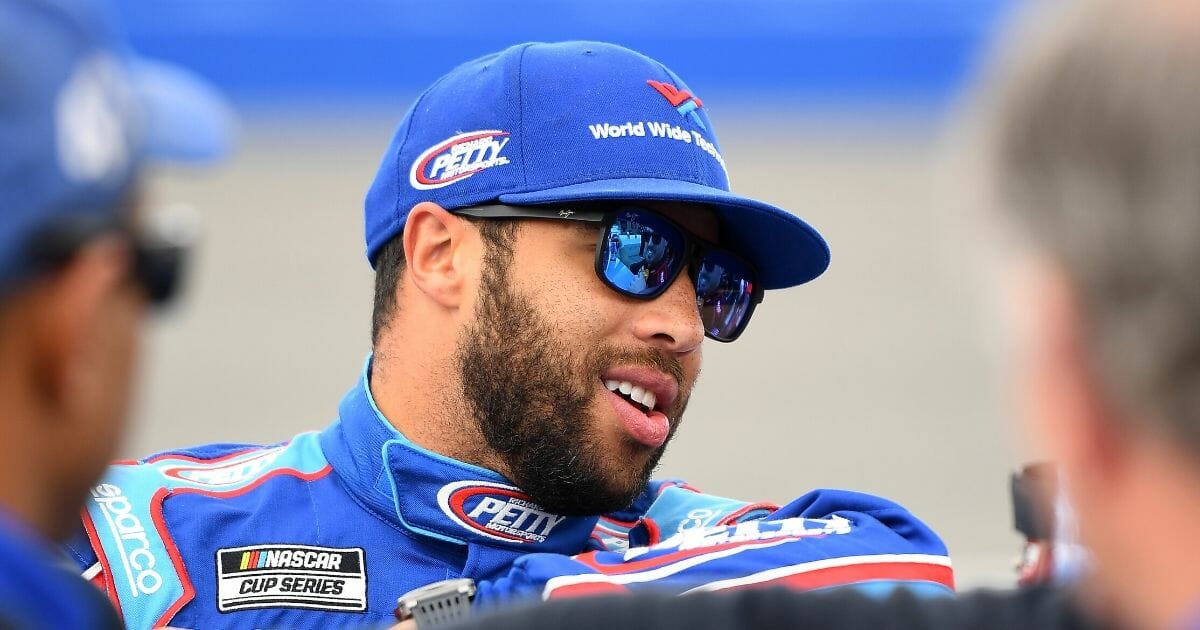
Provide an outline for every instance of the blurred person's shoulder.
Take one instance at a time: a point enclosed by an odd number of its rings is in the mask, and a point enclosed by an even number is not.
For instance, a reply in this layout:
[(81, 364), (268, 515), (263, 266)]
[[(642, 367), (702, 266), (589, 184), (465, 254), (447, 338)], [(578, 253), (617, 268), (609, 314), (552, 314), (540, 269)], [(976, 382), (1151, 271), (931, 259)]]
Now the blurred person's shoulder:
[(108, 630), (121, 627), (117, 617), (99, 594), (61, 565), (61, 559), (43, 536), (0, 506), (0, 630), (34, 628), (91, 628)]

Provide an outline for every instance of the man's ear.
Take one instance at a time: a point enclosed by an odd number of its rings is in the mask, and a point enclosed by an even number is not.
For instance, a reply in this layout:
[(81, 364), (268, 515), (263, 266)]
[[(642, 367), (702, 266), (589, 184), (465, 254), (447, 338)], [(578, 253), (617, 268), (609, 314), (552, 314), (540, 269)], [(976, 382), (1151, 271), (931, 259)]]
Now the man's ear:
[(62, 404), (73, 390), (89, 385), (82, 380), (91, 378), (93, 354), (91, 350), (101, 329), (100, 322), (105, 304), (126, 280), (131, 259), (129, 249), (119, 237), (98, 238), (82, 248), (60, 269), (39, 280), (30, 289), (28, 307), (24, 312), (30, 319), (23, 324), (29, 332), (36, 359), (34, 384), (48, 404)]
[(444, 308), (458, 308), (463, 299), (463, 289), (472, 272), (467, 267), (468, 261), (474, 259), (478, 245), (464, 225), (464, 221), (433, 202), (422, 202), (413, 207), (408, 216), (403, 235), (407, 273), (414, 287)]
[(1062, 466), (1072, 485), (1071, 492), (1081, 500), (1101, 494), (1118, 482), (1125, 459), (1123, 432), (1118, 410), (1096, 370), (1086, 335), (1087, 325), (1078, 295), (1065, 271), (1060, 266), (1042, 262), (1026, 279), (1029, 284), (1028, 307), (1031, 312), (1027, 378), (1030, 407), (1027, 414), (1034, 435), (1044, 446), (1048, 455)]

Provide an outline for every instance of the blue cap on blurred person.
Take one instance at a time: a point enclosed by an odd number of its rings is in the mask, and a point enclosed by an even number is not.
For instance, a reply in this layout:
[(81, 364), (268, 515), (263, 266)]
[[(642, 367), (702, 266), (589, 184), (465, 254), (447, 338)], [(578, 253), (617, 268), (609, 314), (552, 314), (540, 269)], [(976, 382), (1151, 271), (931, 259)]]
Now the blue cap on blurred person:
[(705, 105), (676, 74), (655, 60), (620, 46), (596, 42), (526, 43), (461, 65), (426, 89), (400, 123), (364, 202), (367, 255), (373, 265), (382, 246), (402, 231), (410, 209), (419, 202), (432, 201), (449, 210), (497, 201), (514, 205), (544, 205), (596, 200), (662, 200), (710, 205), (721, 220), (721, 242), (757, 266), (764, 289), (794, 286), (819, 276), (829, 265), (829, 250), (823, 238), (801, 219), (778, 207), (731, 193), (726, 167)]
[(116, 35), (107, 13), (90, 0), (0, 0), (0, 294), (31, 270), (30, 241), (39, 231), (56, 222), (78, 216), (96, 219), (116, 213), (146, 158), (203, 162), (221, 156), (230, 146), (233, 133), (233, 111), (205, 82), (182, 69), (134, 57)]

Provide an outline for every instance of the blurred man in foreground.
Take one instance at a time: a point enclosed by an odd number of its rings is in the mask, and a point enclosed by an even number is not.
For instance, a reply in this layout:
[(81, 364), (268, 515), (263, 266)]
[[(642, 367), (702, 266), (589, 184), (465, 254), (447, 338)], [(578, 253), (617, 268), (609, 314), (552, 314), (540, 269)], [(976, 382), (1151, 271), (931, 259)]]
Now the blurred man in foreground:
[(146, 305), (166, 302), (172, 295), (183, 252), (179, 242), (151, 233), (139, 216), (136, 182), (144, 158), (150, 154), (181, 158), (209, 158), (224, 142), (223, 111), (205, 112), (202, 103), (181, 104), (173, 99), (186, 94), (161, 92), (164, 80), (181, 89), (189, 87), (184, 75), (125, 57), (90, 3), (31, 0), (0, 0), (0, 627), (37, 628), (116, 627), (120, 623), (105, 599), (65, 565), (52, 543), (72, 532), (85, 496), (115, 451), (127, 413), (141, 327)]
[(995, 101), (991, 172), (1000, 204), (1014, 213), (1026, 236), (1015, 274), (1021, 320), (1018, 371), (1031, 433), (1060, 465), (1067, 494), (1076, 512), (1080, 539), (1094, 559), (1074, 589), (1032, 589), (1005, 595), (976, 594), (954, 602), (917, 603), (903, 596), (878, 604), (844, 594), (810, 597), (768, 593), (662, 599), (584, 601), (480, 622), (480, 628), (563, 627), (729, 628), (734, 627), (1043, 628), (1085, 627), (1089, 614), (1119, 625), (1162, 630), (1200, 627), (1200, 366), (1200, 9), (1193, 1), (1159, 0), (1136, 3), (1110, 1), (1079, 4), (1044, 42), (1021, 39), (1022, 55)]

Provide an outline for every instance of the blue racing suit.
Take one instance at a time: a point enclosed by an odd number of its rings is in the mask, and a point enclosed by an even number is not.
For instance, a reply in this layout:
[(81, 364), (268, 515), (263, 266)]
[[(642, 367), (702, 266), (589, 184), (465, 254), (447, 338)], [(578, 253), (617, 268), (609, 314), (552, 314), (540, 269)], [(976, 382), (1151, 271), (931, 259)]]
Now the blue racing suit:
[(690, 588), (785, 582), (809, 588), (840, 584), (905, 582), (945, 592), (953, 586), (945, 548), (933, 532), (901, 507), (876, 497), (839, 491), (813, 491), (776, 513), (776, 508), (701, 494), (677, 481), (652, 481), (630, 509), (606, 516), (573, 517), (551, 514), (499, 474), (425, 450), (399, 434), (378, 410), (369, 391), (369, 363), (361, 379), (340, 404), (338, 420), (321, 432), (303, 433), (286, 442), (270, 446), (212, 445), (163, 453), (139, 461), (117, 462), (92, 491), (83, 513), (84, 534), (67, 547), (82, 569), (114, 600), (127, 627), (140, 629), (164, 625), (186, 628), (320, 628), (393, 624), (396, 599), (407, 591), (442, 579), (469, 577), (479, 581), (479, 607), (521, 598), (585, 592), (599, 585), (625, 589), (659, 582), (681, 592)]

